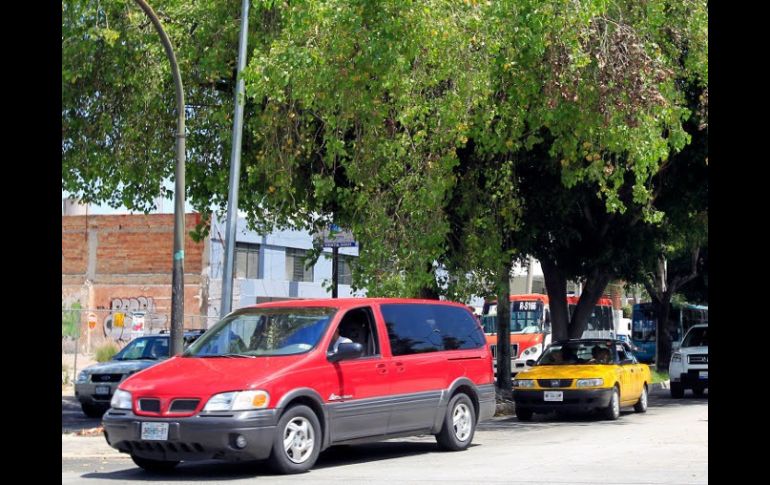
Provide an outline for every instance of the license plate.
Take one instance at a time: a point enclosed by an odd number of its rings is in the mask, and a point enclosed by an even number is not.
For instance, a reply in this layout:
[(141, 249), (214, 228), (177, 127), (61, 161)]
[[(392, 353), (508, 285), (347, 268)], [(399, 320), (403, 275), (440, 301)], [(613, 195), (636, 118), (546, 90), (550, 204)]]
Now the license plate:
[(168, 430), (169, 428), (168, 423), (150, 422), (143, 422), (141, 425), (141, 440), (149, 440), (164, 441), (168, 439)]
[(708, 379), (708, 371), (699, 371), (699, 378), (702, 379)]
[(98, 395), (109, 395), (110, 393), (110, 386), (105, 385), (95, 386), (95, 394)]
[(560, 402), (563, 401), (563, 391), (544, 391), (544, 401), (556, 401)]

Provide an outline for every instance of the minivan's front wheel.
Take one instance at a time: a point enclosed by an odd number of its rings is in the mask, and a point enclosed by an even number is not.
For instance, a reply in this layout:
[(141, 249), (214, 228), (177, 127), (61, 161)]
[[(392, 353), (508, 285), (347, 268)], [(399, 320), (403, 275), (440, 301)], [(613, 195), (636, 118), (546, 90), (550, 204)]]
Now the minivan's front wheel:
[(154, 460), (131, 455), (131, 457), (135, 464), (147, 471), (159, 473), (169, 472), (178, 465), (179, 461)]
[(470, 398), (465, 393), (459, 393), (452, 398), (449, 402), (441, 431), (435, 436), (440, 449), (452, 451), (458, 451), (466, 449), (471, 443), (475, 431), (476, 419), (474, 407)]
[(270, 463), (277, 472), (287, 474), (304, 472), (310, 469), (315, 463), (319, 454), (322, 441), (320, 424), (315, 414), (308, 406), (298, 405), (288, 409), (279, 420), (273, 442)]

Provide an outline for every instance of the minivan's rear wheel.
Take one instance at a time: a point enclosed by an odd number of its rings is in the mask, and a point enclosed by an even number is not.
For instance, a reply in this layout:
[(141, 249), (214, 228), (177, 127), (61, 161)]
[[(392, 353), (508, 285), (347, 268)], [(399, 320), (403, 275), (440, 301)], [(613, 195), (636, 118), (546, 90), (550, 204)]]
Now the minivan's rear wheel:
[(451, 451), (457, 451), (466, 449), (471, 443), (475, 431), (476, 417), (474, 407), (470, 398), (465, 393), (459, 393), (452, 397), (448, 405), (443, 425), (441, 431), (435, 436), (440, 449)]
[(308, 406), (298, 405), (288, 409), (279, 420), (273, 442), (270, 463), (277, 472), (289, 474), (307, 471), (314, 465), (319, 455), (322, 441), (320, 424), (315, 414)]
[(161, 473), (170, 471), (178, 465), (179, 461), (154, 460), (131, 455), (131, 457), (135, 464), (147, 471)]
[(643, 413), (646, 412), (648, 405), (648, 395), (647, 386), (648, 385), (644, 384), (639, 400), (634, 406), (634, 410), (639, 413)]

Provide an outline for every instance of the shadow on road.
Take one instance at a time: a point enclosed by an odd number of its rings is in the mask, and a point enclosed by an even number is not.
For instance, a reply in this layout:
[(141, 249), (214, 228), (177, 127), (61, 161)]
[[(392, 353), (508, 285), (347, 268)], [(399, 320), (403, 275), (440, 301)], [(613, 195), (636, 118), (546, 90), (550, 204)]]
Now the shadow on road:
[(101, 425), (101, 418), (89, 418), (83, 413), (79, 402), (74, 396), (66, 396), (62, 395), (62, 434), (79, 432), (80, 431), (97, 427)]
[[(266, 461), (257, 461), (236, 463), (211, 460), (182, 463), (169, 473), (151, 473), (137, 467), (114, 471), (85, 473), (81, 477), (107, 480), (130, 481), (209, 481), (213, 480), (224, 481), (263, 476), (276, 476)], [(321, 453), (312, 470), (341, 466), (358, 464), (429, 453), (441, 453), (432, 437), (430, 442), (391, 441), (349, 446), (334, 446)], [(130, 461), (128, 466), (135, 466)]]
[[(557, 427), (563, 424), (582, 426), (595, 426), (600, 424), (621, 426), (629, 422), (624, 420), (624, 416), (632, 415), (636, 412), (630, 407), (623, 407), (621, 411), (621, 417), (615, 421), (607, 421), (597, 413), (558, 413), (554, 412), (545, 414), (535, 413), (531, 421), (525, 422), (519, 420), (516, 416), (498, 417), (479, 424), (478, 430), (540, 429), (547, 427)], [(703, 397), (695, 397), (690, 391), (686, 391), (684, 399), (672, 399), (669, 390), (661, 389), (649, 392), (648, 409), (655, 409), (708, 404), (708, 390)]]

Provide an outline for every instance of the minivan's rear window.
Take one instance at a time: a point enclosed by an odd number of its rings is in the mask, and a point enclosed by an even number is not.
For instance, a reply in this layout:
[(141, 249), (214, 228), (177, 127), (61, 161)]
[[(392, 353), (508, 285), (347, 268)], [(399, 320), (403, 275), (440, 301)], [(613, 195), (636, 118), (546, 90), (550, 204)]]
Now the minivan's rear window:
[(250, 309), (230, 315), (218, 323), (188, 348), (184, 355), (192, 357), (249, 357), (287, 355), (304, 353), (316, 346), (337, 309), (321, 307), (294, 307), (280, 308), (274, 307)]
[(478, 323), (468, 311), (462, 308), (445, 305), (417, 304), (382, 304), (381, 309), (385, 322), (393, 355), (401, 355), (448, 350), (457, 350), (479, 348), (485, 344), (484, 335)]

